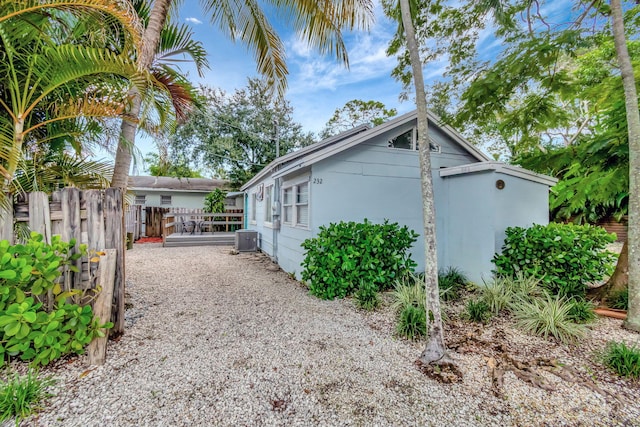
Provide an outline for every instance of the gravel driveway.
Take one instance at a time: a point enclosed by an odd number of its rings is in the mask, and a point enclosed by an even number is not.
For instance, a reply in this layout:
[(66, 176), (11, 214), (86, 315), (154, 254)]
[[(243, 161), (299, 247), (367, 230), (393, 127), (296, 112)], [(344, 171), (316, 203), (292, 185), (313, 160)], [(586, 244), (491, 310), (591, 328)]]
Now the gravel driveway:
[(87, 369), (83, 357), (54, 367), (58, 383), (56, 395), (38, 417), (25, 421), (24, 425), (63, 426), (230, 426), (315, 425), (329, 426), (412, 425), (456, 426), (561, 425), (610, 425), (640, 422), (638, 407), (622, 407), (587, 389), (557, 382), (556, 392), (545, 392), (505, 375), (506, 400), (492, 396), (484, 359), (476, 355), (457, 356), (466, 377), (462, 383), (453, 385), (440, 384), (422, 375), (413, 364), (424, 344), (395, 339), (389, 309), (371, 314), (357, 310), (351, 301), (320, 301), (259, 254), (230, 255), (230, 247), (166, 248), (154, 245), (137, 245), (127, 253), (128, 290), (131, 306), (127, 313), (127, 332), (116, 342), (109, 342), (106, 366)]

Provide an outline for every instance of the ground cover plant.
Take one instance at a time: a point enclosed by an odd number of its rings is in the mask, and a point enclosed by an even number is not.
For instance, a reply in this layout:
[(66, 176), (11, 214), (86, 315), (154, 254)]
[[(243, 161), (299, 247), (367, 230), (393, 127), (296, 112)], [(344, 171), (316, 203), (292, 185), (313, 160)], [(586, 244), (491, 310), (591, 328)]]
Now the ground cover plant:
[(632, 346), (628, 346), (623, 342), (617, 343), (619, 342), (609, 342), (602, 356), (603, 361), (605, 365), (619, 376), (635, 379), (640, 378), (640, 348), (634, 345)]
[(317, 237), (305, 240), (301, 245), (305, 250), (305, 258), (302, 263), (302, 278), (308, 286), (312, 294), (323, 299), (343, 298), (354, 293), (359, 287), (360, 283), (374, 284), (379, 291), (391, 288), (395, 280), (413, 271), (416, 265), (408, 251), (419, 235), (405, 226), (400, 227), (398, 223), (390, 223), (386, 220), (381, 224), (375, 224), (365, 219), (363, 223), (349, 222), (332, 223), (328, 226), (321, 226)]
[(439, 272), (438, 277), (438, 282), (441, 300), (450, 301), (458, 299), (462, 291), (465, 290), (469, 282), (466, 276), (459, 269), (452, 267), (448, 267), (448, 268)]
[(29, 369), (26, 375), (22, 376), (16, 373), (7, 375), (6, 380), (0, 382), (0, 422), (15, 417), (17, 426), (22, 419), (40, 409), (40, 403), (50, 395), (47, 391), (48, 387), (54, 384), (54, 380), (50, 377), (40, 378), (37, 371)]
[[(61, 275), (61, 268), (77, 271), (71, 263), (87, 251), (83, 246), (78, 254), (71, 251), (76, 241), (62, 242), (59, 236), (53, 236), (51, 245), (44, 242), (42, 236), (33, 232), (30, 239), (24, 244), (11, 245), (5, 240), (0, 243), (0, 366), (10, 358), (17, 357), (34, 365), (45, 365), (65, 354), (71, 353), (82, 354), (86, 345), (96, 337), (105, 335), (100, 329), (113, 327), (110, 322), (102, 324), (99, 319), (95, 318), (90, 305), (82, 306), (68, 301), (81, 291), (64, 291), (58, 279)], [(47, 293), (52, 296), (54, 300), (47, 300)]]
[(495, 272), (498, 276), (511, 276), (520, 271), (526, 275), (539, 278), (544, 286), (554, 295), (584, 297), (587, 283), (600, 281), (606, 276), (612, 274), (615, 261), (615, 255), (605, 250), (606, 245), (614, 241), (616, 237), (598, 226), (551, 223), (545, 226), (535, 225), (529, 228), (512, 227), (506, 228), (506, 237), (501, 254), (496, 254), (492, 260), (496, 267)]

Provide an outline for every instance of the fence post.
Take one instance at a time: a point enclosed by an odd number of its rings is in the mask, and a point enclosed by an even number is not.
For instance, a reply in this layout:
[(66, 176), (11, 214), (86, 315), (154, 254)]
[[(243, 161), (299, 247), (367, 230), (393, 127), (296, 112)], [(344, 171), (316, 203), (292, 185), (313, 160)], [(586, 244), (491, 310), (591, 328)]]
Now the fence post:
[[(101, 323), (105, 323), (111, 314), (115, 275), (116, 263), (116, 249), (106, 249), (104, 255), (100, 257), (99, 268), (98, 285), (102, 288), (94, 303), (94, 315), (99, 318)], [(106, 349), (108, 337), (108, 331), (102, 329), (106, 336), (95, 338), (89, 345), (87, 350), (90, 365), (104, 365), (106, 357)]]
[(104, 221), (103, 198), (103, 192), (100, 190), (88, 190), (83, 193), (85, 200), (85, 205), (87, 213), (88, 251), (100, 251), (105, 249), (105, 228)]
[(106, 235), (105, 248), (110, 249), (116, 249), (116, 267), (114, 284), (112, 314), (111, 320), (114, 324), (113, 330), (116, 334), (120, 334), (124, 332), (125, 292), (125, 273), (124, 246), (125, 242), (124, 225), (123, 196), (122, 190), (118, 188), (109, 188), (105, 190), (105, 214), (106, 219), (105, 226), (109, 232)]
[(13, 218), (13, 195), (9, 194), (6, 194), (7, 205), (6, 209), (0, 205), (0, 240), (8, 240), (10, 244), (14, 244)]
[(51, 223), (49, 205), (49, 199), (47, 194), (43, 192), (33, 192), (29, 194), (29, 227), (31, 230), (42, 234), (46, 243), (51, 243)]
[[(62, 240), (68, 242), (75, 238), (76, 244), (71, 250), (71, 255), (78, 253), (82, 238), (81, 231), (80, 202), (80, 191), (76, 188), (65, 188), (62, 192), (61, 206), (62, 214)], [(78, 274), (67, 270), (65, 277), (65, 290), (78, 289), (81, 287), (82, 275), (82, 259), (78, 258), (75, 262), (75, 266), (78, 270)]]

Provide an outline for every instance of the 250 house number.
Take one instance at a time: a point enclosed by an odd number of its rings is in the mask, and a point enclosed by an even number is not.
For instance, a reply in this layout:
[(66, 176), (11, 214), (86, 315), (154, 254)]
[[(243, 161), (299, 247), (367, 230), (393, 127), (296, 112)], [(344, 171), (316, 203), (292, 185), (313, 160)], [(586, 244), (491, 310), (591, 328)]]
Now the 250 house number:
[(313, 178), (312, 183), (315, 184), (321, 184), (323, 183), (323, 179), (321, 178)]

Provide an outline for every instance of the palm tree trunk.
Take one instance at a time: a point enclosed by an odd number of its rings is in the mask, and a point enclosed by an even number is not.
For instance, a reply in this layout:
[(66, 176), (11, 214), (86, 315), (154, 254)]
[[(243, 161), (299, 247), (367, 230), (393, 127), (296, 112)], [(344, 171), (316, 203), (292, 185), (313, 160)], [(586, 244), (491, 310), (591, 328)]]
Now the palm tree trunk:
[[(145, 30), (142, 45), (142, 51), (139, 56), (137, 63), (139, 70), (149, 70), (153, 62), (154, 57), (160, 38), (161, 31), (166, 21), (171, 0), (154, 0), (153, 7), (149, 20), (149, 24)], [(126, 189), (128, 177), (132, 159), (132, 150), (135, 144), (135, 136), (137, 129), (137, 125), (135, 121), (131, 121), (123, 120), (121, 127), (121, 132), (116, 155), (114, 170), (114, 174), (110, 186), (119, 188)], [(142, 102), (141, 94), (133, 87), (129, 92), (131, 98), (132, 106), (129, 114), (133, 119), (138, 120)]]
[(640, 116), (634, 72), (627, 47), (622, 10), (620, 0), (611, 0), (612, 28), (617, 57), (620, 68), (624, 90), (629, 142), (629, 176), (628, 239), (628, 256), (629, 274), (628, 278), (629, 294), (629, 307), (626, 320), (624, 324), (625, 328), (640, 332), (640, 230), (639, 226), (640, 216), (640, 195), (638, 186), (640, 177)]
[(428, 126), (427, 105), (421, 61), (410, 9), (409, 0), (400, 0), (402, 20), (412, 67), (416, 98), (418, 129), (419, 157), (423, 206), (423, 215), (425, 250), (425, 278), (427, 322), (427, 344), (420, 358), (421, 362), (427, 364), (441, 360), (445, 355), (445, 347), (438, 286), (438, 276), (434, 197), (431, 167), (430, 150), (428, 139)]

